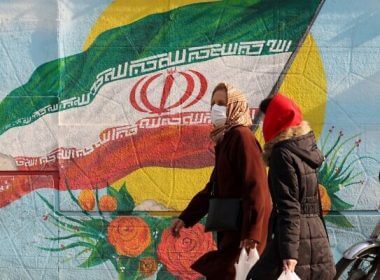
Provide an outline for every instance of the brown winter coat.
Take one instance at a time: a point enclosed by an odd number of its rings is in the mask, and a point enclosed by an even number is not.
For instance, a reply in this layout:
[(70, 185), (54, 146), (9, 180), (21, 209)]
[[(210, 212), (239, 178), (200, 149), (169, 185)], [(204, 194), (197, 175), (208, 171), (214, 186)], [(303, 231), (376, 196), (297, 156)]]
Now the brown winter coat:
[(248, 279), (261, 280), (276, 280), (282, 272), (282, 259), (294, 259), (298, 260), (295, 271), (302, 280), (326, 280), (333, 279), (335, 272), (335, 268), (323, 220), (318, 192), (317, 168), (322, 164), (324, 157), (317, 147), (314, 134), (305, 122), (299, 127), (293, 128), (290, 134), (290, 139), (283, 139), (271, 146), (271, 151), (266, 152), (269, 159), (269, 183), (273, 204), (273, 209), (270, 223), (267, 247), (259, 261), (250, 272)]
[(243, 211), (242, 226), (241, 231), (222, 232), (217, 233), (217, 251), (207, 253), (193, 264), (192, 268), (204, 275), (209, 279), (227, 280), (234, 279), (235, 273), (234, 264), (238, 257), (240, 250), (240, 241), (247, 238), (258, 241), (258, 249), (260, 254), (264, 249), (266, 244), (268, 223), (271, 210), (271, 202), (267, 182), (267, 177), (260, 146), (249, 128), (241, 126), (233, 128), (226, 133), (221, 143), (217, 145), (215, 150), (216, 158), (216, 163), (209, 182), (204, 189), (197, 194), (191, 201), (187, 208), (183, 211), (179, 218), (182, 219), (187, 227), (191, 227), (207, 214), (212, 183), (216, 179), (216, 185), (215, 196), (219, 198), (242, 198), (242, 207)]

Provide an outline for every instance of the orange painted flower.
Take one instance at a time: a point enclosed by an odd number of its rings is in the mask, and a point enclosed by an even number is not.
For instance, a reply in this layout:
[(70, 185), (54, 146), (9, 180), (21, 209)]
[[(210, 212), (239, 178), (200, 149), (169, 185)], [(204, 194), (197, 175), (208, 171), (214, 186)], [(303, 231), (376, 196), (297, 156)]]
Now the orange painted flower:
[(330, 198), (327, 190), (324, 186), (320, 185), (319, 184), (319, 189), (321, 200), (322, 207), (323, 213), (324, 216), (328, 214), (328, 213), (331, 209), (332, 204), (331, 202), (331, 198)]
[(216, 246), (211, 233), (205, 233), (203, 224), (198, 224), (193, 227), (188, 229), (183, 229), (181, 232), (180, 237), (177, 238), (172, 235), (170, 229), (166, 229), (163, 233), (161, 239), (157, 252), (159, 259), (167, 268), (167, 270), (180, 279), (187, 280), (192, 280), (201, 278), (202, 276), (198, 273), (189, 267), (200, 257), (210, 250), (215, 250)]
[(143, 219), (139, 217), (129, 216), (122, 216), (124, 217), (119, 217), (111, 221), (108, 227), (107, 231), (108, 237), (108, 241), (114, 246), (116, 250), (119, 255), (126, 256), (135, 257), (139, 255), (150, 245), (151, 239), (150, 229), (147, 223)]
[(113, 196), (107, 195), (105, 195), (101, 197), (99, 201), (99, 205), (98, 205), (100, 210), (103, 211), (115, 211), (117, 208), (117, 201)]
[(152, 257), (148, 257), (141, 259), (139, 263), (139, 270), (142, 276), (147, 277), (151, 276), (156, 272), (158, 268), (158, 264), (156, 260)]
[(86, 189), (88, 190), (82, 190), (79, 195), (78, 197), (78, 201), (80, 205), (84, 210), (89, 211), (93, 209), (95, 205), (95, 198), (94, 194), (92, 190)]

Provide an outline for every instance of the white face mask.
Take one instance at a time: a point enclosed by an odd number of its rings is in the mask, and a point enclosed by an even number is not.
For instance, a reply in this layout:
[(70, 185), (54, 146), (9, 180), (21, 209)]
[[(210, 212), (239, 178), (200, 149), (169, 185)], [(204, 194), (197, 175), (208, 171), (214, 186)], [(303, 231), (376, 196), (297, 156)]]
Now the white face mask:
[(226, 106), (222, 106), (215, 104), (214, 104), (211, 109), (211, 119), (212, 123), (216, 126), (220, 126), (225, 124), (227, 119), (226, 112), (227, 111), (227, 107)]

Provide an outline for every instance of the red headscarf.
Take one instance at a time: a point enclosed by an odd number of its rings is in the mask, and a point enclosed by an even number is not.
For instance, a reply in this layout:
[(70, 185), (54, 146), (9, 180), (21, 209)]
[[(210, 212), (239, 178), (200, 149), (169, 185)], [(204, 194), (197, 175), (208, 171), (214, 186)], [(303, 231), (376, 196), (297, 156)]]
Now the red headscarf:
[(279, 93), (271, 100), (266, 111), (264, 120), (263, 125), (263, 133), (265, 142), (269, 142), (278, 136), (282, 132), (291, 127), (300, 125), (303, 119), (302, 113), (300, 109), (297, 104), (288, 98)]

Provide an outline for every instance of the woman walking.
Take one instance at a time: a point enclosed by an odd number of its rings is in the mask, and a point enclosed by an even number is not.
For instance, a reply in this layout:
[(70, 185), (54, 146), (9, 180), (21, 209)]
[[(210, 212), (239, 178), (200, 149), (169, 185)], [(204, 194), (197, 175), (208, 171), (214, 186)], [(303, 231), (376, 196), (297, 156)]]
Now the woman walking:
[(260, 254), (264, 249), (266, 242), (269, 217), (271, 210), (271, 204), (265, 167), (262, 161), (261, 149), (250, 128), (252, 124), (246, 97), (231, 86), (221, 83), (213, 90), (211, 104), (211, 117), (214, 127), (210, 135), (215, 144), (215, 166), (209, 182), (203, 190), (196, 194), (187, 207), (173, 224), (172, 231), (174, 235), (178, 235), (183, 227), (190, 227), (194, 225), (207, 214), (211, 195), (213, 188), (216, 198), (241, 198), (242, 202), (241, 225), (238, 230), (222, 231), (217, 232), (217, 251), (207, 253), (193, 264), (191, 268), (207, 277), (207, 279), (232, 280), (236, 277), (234, 265), (238, 258), (241, 246), (247, 249), (257, 247)]
[(264, 150), (264, 158), (269, 167), (269, 185), (273, 203), (273, 209), (270, 222), (267, 246), (261, 258), (249, 273), (248, 279), (261, 280), (276, 280), (283, 270), (295, 272), (303, 280), (326, 280), (333, 279), (335, 274), (335, 268), (322, 215), (317, 174), (317, 170), (323, 162), (324, 158), (317, 146), (314, 134), (307, 123), (302, 120), (302, 114), (298, 106), (283, 95), (278, 94), (273, 98), (264, 100), (260, 105), (260, 109), (265, 115), (263, 127), (263, 132), (266, 143)]

